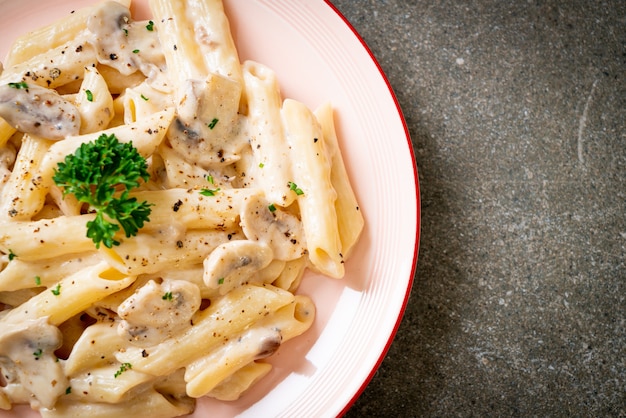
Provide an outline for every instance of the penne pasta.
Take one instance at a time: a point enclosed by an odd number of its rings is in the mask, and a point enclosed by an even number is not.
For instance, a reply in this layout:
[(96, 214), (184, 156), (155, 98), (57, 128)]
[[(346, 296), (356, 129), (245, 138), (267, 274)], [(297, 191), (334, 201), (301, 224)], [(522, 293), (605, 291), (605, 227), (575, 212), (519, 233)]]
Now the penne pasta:
[(347, 259), (354, 245), (357, 241), (361, 233), (364, 226), (364, 219), (359, 205), (351, 185), (349, 179), (340, 150), (334, 124), (332, 107), (328, 102), (318, 108), (315, 112), (316, 117), (320, 123), (325, 144), (331, 159), (331, 183), (337, 194), (337, 199), (335, 202), (335, 208), (337, 215), (338, 229), (341, 243), (343, 259)]
[[(63, 18), (55, 22), (42, 27), (23, 35), (17, 38), (14, 42), (5, 61), (5, 66), (9, 67), (27, 60), (35, 56), (64, 44), (72, 40), (83, 31), (85, 30), (88, 17), (92, 10), (92, 7), (86, 7), (75, 11)], [(130, 6), (130, 0), (114, 0), (128, 7)]]
[(113, 269), (105, 263), (101, 263), (88, 267), (63, 279), (49, 291), (45, 291), (38, 294), (25, 303), (13, 309), (0, 319), (0, 323), (4, 324), (17, 323), (21, 321), (47, 317), (50, 324), (57, 325), (83, 311), (97, 301), (128, 286), (136, 279), (132, 276), (125, 276)]
[(0, 220), (11, 220), (18, 221), (29, 220), (40, 210), (44, 203), (45, 197), (42, 178), (37, 174), (37, 170), (51, 143), (45, 139), (24, 135), (16, 161), (10, 176), (7, 182), (0, 192)]
[(311, 111), (303, 104), (288, 98), (283, 104), (281, 112), (294, 166), (294, 185), (301, 190), (298, 200), (303, 225), (306, 237), (309, 257), (313, 265), (321, 272), (331, 277), (340, 278), (344, 273), (343, 257), (341, 251), (341, 242), (337, 226), (337, 217), (335, 206), (337, 194), (331, 183), (329, 157), (325, 148), (321, 128)]
[(251, 147), (254, 158), (250, 168), (254, 174), (260, 187), (264, 190), (267, 200), (281, 206), (288, 207), (295, 199), (295, 195), (289, 191), (289, 183), (292, 179), (292, 168), (288, 145), (285, 136), (280, 113), (282, 101), (276, 75), (270, 68), (256, 62), (246, 61), (243, 65), (243, 73), (248, 110), (248, 117), (251, 128)]

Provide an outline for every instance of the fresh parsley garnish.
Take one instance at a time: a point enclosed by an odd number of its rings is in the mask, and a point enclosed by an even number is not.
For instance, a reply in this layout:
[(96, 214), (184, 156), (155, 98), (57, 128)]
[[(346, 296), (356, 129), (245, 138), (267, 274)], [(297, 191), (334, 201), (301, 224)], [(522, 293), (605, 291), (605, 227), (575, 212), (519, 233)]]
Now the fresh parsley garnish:
[(277, 209), (275, 205), (274, 204), (270, 204), (268, 207), (269, 211), (271, 212), (275, 212)]
[(200, 194), (211, 197), (216, 195), (220, 190), (220, 188), (214, 189), (208, 189), (204, 188), (200, 190)]
[(166, 292), (162, 297), (163, 300), (166, 300), (171, 301), (173, 297), (172, 292)]
[(296, 183), (292, 182), (290, 182), (288, 183), (290, 190), (291, 190), (295, 192), (297, 196), (305, 194), (304, 193), (303, 190), (298, 187)]
[(94, 101), (93, 100), (93, 93), (89, 90), (85, 90), (87, 100), (90, 102)]
[(75, 153), (67, 156), (64, 161), (59, 163), (53, 177), (55, 184), (63, 189), (63, 194), (73, 194), (79, 202), (88, 203), (90, 209), (95, 211), (96, 215), (94, 220), (87, 222), (87, 236), (93, 240), (97, 249), (102, 242), (108, 249), (120, 243), (113, 237), (121, 226), (127, 238), (136, 235), (138, 231), (149, 219), (151, 205), (146, 201), (139, 203), (136, 198), (129, 196), (129, 191), (139, 186), (141, 178), (146, 182), (149, 178), (146, 161), (131, 143), (121, 143), (114, 134), (102, 134), (95, 141), (82, 144)]
[(43, 353), (41, 348), (38, 348), (33, 354), (36, 360), (39, 360), (41, 357)]
[(41, 280), (40, 276), (36, 275), (34, 279), (35, 281), (36, 286), (40, 286), (41, 284)]
[(221, 285), (223, 284), (225, 279), (223, 277), (219, 279), (218, 280), (218, 284)]
[(10, 249), (9, 248), (8, 260), (11, 261), (16, 257), (18, 256)]
[(120, 367), (116, 372), (114, 375), (114, 379), (115, 378), (119, 377), (122, 373), (128, 370), (132, 369), (132, 365), (129, 363), (122, 363)]
[(146, 29), (149, 31), (153, 31), (154, 29), (154, 23), (151, 19), (146, 26)]
[(211, 122), (207, 125), (210, 129), (213, 129), (215, 127), (219, 120), (217, 118), (213, 118)]
[(12, 88), (21, 89), (28, 89), (28, 84), (24, 81), (20, 81), (22, 82), (12, 82), (8, 83), (8, 86)]
[(51, 291), (55, 296), (59, 296), (61, 291), (61, 285), (59, 282), (54, 289), (51, 289)]

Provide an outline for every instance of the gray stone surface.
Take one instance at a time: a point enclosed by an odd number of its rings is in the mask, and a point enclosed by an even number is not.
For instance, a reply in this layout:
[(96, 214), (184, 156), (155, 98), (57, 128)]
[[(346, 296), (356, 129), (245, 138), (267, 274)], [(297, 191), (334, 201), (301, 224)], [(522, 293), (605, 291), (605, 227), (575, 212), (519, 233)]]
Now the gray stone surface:
[(403, 109), (413, 142), (419, 173), (422, 204), (421, 246), (414, 287), (401, 327), (381, 367), (347, 416), (626, 416), (626, 76), (626, 3), (622, 0), (592, 1), (406, 0), (332, 0), (336, 6), (361, 34), (387, 75)]

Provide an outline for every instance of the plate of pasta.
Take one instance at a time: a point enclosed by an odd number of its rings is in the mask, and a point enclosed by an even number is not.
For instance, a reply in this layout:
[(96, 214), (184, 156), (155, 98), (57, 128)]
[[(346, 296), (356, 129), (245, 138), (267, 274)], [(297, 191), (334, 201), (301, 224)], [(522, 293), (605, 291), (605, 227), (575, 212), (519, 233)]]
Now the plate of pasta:
[(243, 417), (338, 416), (347, 410), (372, 377), (393, 339), (411, 290), (419, 240), (419, 188), (411, 143), (400, 109), (381, 69), (357, 34), (330, 2), (278, 0), (51, 0), (0, 1), (0, 226), (0, 417), (168, 417), (185, 416)]

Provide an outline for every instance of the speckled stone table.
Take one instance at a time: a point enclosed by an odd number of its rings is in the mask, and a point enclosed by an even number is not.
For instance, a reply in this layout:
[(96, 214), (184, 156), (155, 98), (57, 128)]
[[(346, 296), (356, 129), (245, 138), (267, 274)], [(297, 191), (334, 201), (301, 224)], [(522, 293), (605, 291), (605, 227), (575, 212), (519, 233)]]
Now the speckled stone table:
[(626, 2), (622, 0), (591, 1), (409, 0), (332, 0), (361, 35), (385, 71), (403, 109), (413, 143), (418, 167), (422, 202), (422, 236), (415, 282), (401, 327), (381, 367), (347, 416), (411, 417), (416, 416), (626, 416)]

